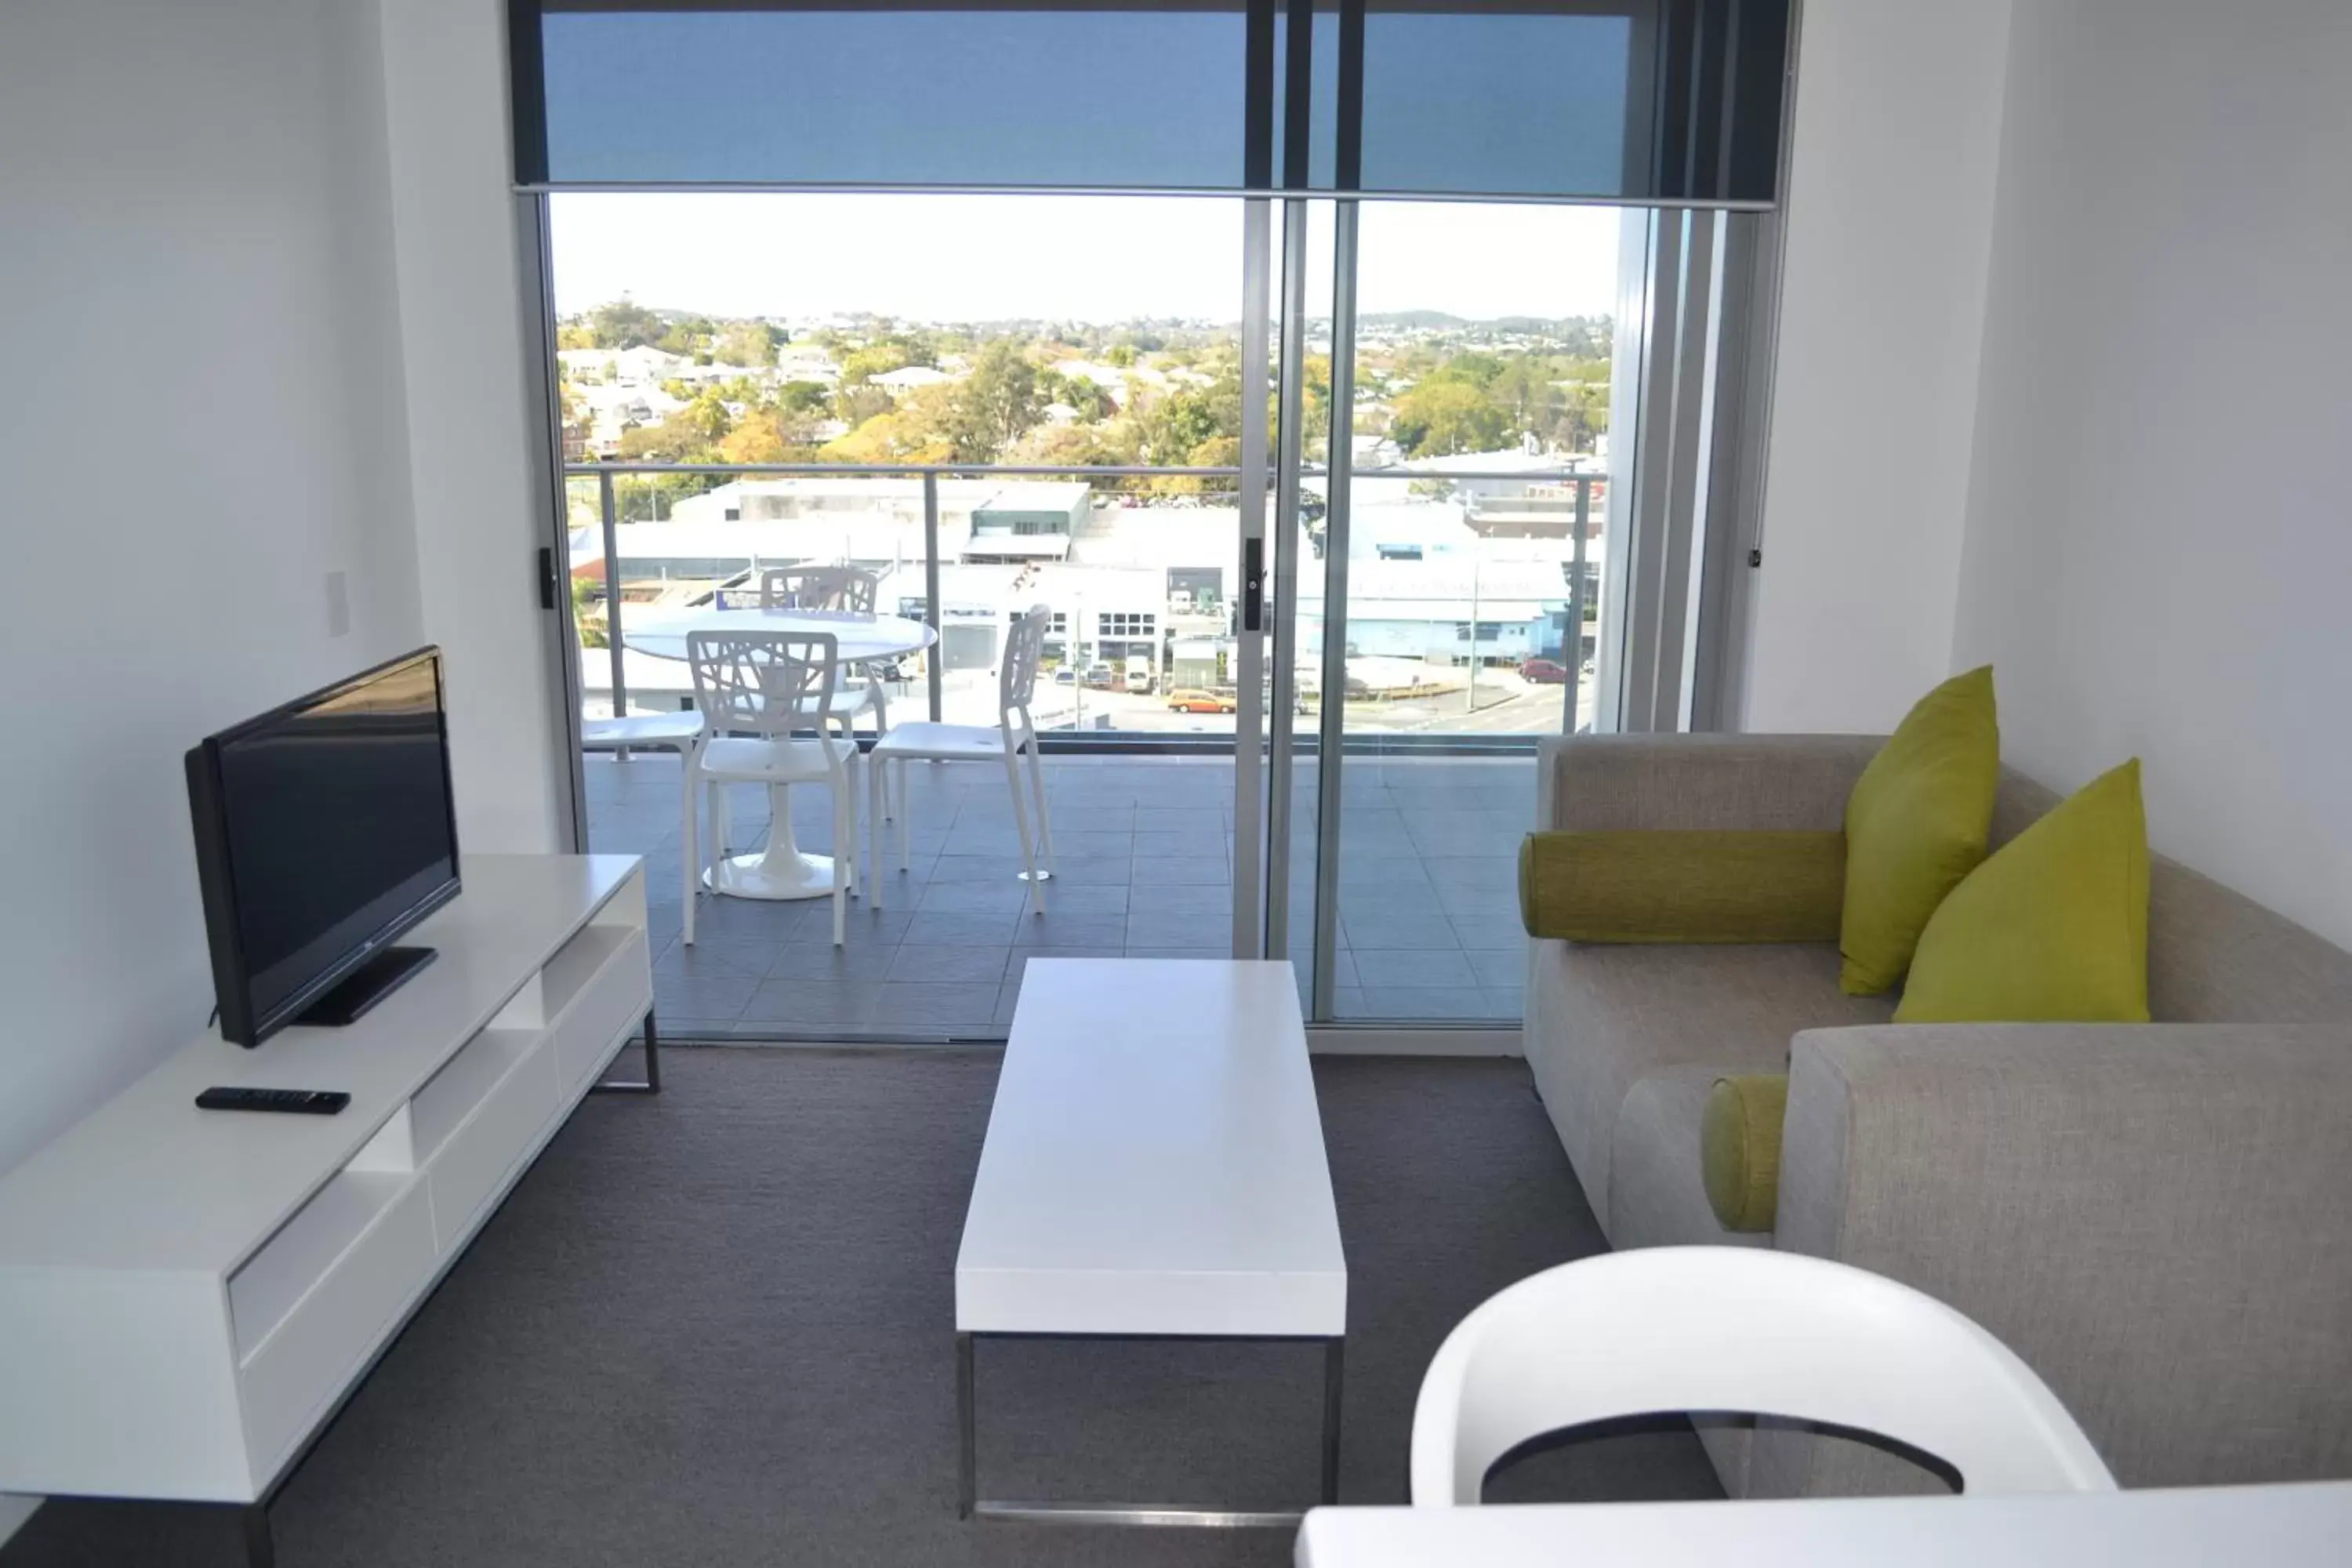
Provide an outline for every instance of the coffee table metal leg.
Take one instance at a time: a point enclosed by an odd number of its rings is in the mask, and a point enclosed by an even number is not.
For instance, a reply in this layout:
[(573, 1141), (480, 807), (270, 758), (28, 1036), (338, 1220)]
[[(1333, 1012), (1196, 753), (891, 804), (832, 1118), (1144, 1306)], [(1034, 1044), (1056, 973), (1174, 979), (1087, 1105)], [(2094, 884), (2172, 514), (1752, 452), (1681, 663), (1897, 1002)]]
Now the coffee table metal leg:
[(1343, 1381), (1344, 1338), (1336, 1336), (1327, 1341), (1324, 1421), (1322, 1443), (1322, 1501), (1328, 1505), (1338, 1503)]
[(962, 1519), (971, 1519), (976, 1501), (976, 1428), (973, 1335), (961, 1332), (957, 1335), (959, 1424), (960, 1427), (959, 1516)]
[[(1301, 1510), (1235, 1510), (1177, 1505), (1106, 1504), (982, 1500), (977, 1496), (975, 1344), (980, 1334), (961, 1331), (956, 1335), (959, 1436), (959, 1517), (1017, 1521), (1034, 1523), (1251, 1528), (1289, 1528), (1303, 1518)], [(1344, 1338), (1325, 1337), (1325, 1384), (1321, 1459), (1321, 1502), (1336, 1502), (1338, 1495)], [(1114, 1335), (1029, 1333), (988, 1335), (983, 1337), (1037, 1339), (1197, 1339), (1299, 1342), (1307, 1336), (1207, 1335)]]

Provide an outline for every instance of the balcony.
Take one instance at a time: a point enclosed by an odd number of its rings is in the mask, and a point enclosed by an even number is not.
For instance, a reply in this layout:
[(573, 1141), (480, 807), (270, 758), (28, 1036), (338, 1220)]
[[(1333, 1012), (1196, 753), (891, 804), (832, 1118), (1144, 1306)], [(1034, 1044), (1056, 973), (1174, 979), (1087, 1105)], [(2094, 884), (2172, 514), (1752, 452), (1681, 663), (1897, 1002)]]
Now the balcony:
[[(887, 670), (890, 715), (993, 723), (996, 652), (1012, 617), (1039, 603), (1055, 614), (1036, 701), (1060, 869), (1043, 917), (1029, 913), (1003, 773), (989, 764), (913, 764), (908, 787), (916, 837), (903, 875), (889, 834), (885, 912), (856, 903), (845, 947), (832, 946), (829, 906), (705, 898), (692, 950), (679, 944), (679, 763), (667, 753), (584, 758), (591, 847), (649, 858), (660, 1009), (673, 1029), (712, 1037), (989, 1036), (1008, 1026), (1029, 955), (1227, 954), (1232, 943), (1234, 691), (1240, 521), (1233, 469), (820, 467), (765, 469), (645, 464), (572, 468), (572, 559), (583, 712), (656, 711), (691, 702), (686, 666), (628, 645), (631, 623), (699, 606), (755, 602), (763, 566), (855, 563), (881, 577), (877, 607), (938, 627), (939, 645)], [(1318, 861), (1331, 865), (1335, 917), (1324, 1016), (1341, 1021), (1517, 1021), (1525, 957), (1516, 905), (1516, 847), (1533, 819), (1535, 741), (1591, 721), (1604, 478), (1597, 474), (1465, 471), (1354, 475), (1344, 651), (1325, 659), (1325, 476), (1297, 509), (1297, 658), (1282, 690), (1296, 733), (1287, 943), (1311, 1009)], [(798, 790), (793, 827), (804, 849), (831, 852), (829, 805), (822, 790)], [(764, 792), (731, 795), (732, 851), (752, 847), (766, 829)], [(1327, 741), (1341, 759), (1336, 793), (1317, 787)], [(1338, 838), (1316, 833), (1318, 810), (1337, 806)]]
[[(885, 910), (854, 900), (845, 946), (832, 945), (829, 902), (782, 903), (704, 896), (693, 948), (678, 943), (682, 887), (677, 760), (664, 753), (584, 759), (593, 845), (647, 858), (657, 1006), (666, 1031), (719, 1038), (869, 1033), (922, 1037), (996, 1036), (1008, 1026), (1030, 956), (1224, 956), (1231, 947), (1234, 769), (1229, 759), (1050, 754), (1045, 767), (1060, 865), (1044, 916), (1029, 913), (1003, 773), (987, 763), (915, 764), (908, 772), (914, 829), (909, 872), (896, 870), (895, 833), (887, 834)], [(1348, 758), (1340, 832), (1334, 1012), (1340, 1020), (1518, 1020), (1526, 953), (1516, 903), (1516, 848), (1533, 819), (1535, 769), (1528, 755)], [(804, 849), (831, 852), (829, 808), (821, 791), (796, 791), (794, 831)], [(740, 847), (765, 830), (765, 792), (744, 788), (729, 799)], [(1292, 878), (1294, 952), (1307, 949), (1312, 858)], [(1298, 801), (1297, 832), (1313, 822), (1311, 795)]]

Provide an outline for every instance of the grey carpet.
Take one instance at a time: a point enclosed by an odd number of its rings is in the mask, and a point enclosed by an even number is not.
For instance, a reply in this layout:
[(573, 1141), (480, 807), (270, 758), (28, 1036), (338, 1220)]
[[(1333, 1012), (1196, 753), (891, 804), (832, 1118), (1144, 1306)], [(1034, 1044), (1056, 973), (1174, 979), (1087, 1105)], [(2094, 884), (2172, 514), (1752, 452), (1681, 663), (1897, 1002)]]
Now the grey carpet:
[[(575, 1115), (276, 1500), (274, 1518), (282, 1568), (656, 1564), (1280, 1564), (1291, 1561), (1289, 1531), (1125, 1531), (958, 1521), (954, 1503), (952, 1263), (998, 1067), (996, 1053), (694, 1049), (666, 1055), (667, 1091), (657, 1099), (593, 1098)], [(1603, 1246), (1522, 1063), (1498, 1060), (1320, 1058), (1316, 1072), (1351, 1281), (1342, 1500), (1402, 1501), (1412, 1401), (1428, 1358), (1461, 1315), (1504, 1284)], [(1316, 1486), (1321, 1359), (1309, 1346), (1009, 1342), (983, 1345), (979, 1373), (982, 1494), (1279, 1508), (1310, 1499)], [(228, 1510), (53, 1501), (0, 1554), (0, 1568), (241, 1562)], [(1495, 1478), (1489, 1497), (1622, 1500), (1720, 1495), (1695, 1436), (1677, 1426), (1614, 1436), (1530, 1454)]]

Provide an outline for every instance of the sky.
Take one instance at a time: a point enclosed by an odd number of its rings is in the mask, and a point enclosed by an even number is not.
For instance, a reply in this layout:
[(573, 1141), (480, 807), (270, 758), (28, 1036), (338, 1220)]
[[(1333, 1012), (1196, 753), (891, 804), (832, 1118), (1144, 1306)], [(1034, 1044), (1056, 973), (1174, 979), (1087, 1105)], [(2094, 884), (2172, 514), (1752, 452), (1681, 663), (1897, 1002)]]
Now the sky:
[[(730, 316), (806, 317), (860, 311), (929, 322), (1032, 318), (1101, 323), (1159, 316), (1236, 322), (1240, 313), (1243, 202), (1231, 198), (1013, 195), (573, 193), (551, 197), (556, 310), (567, 316), (627, 294), (642, 305)], [(1620, 212), (1572, 205), (1366, 203), (1360, 207), (1359, 308), (1364, 314), (1422, 308), (1477, 319), (1614, 314)], [(1309, 249), (1310, 315), (1328, 314), (1330, 203), (1315, 203)]]

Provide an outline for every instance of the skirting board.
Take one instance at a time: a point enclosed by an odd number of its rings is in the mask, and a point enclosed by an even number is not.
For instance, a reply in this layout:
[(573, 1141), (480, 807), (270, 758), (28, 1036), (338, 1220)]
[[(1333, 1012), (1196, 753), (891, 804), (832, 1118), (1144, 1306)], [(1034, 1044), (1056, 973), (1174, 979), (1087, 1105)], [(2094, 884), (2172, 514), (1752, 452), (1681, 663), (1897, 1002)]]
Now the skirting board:
[(1309, 1052), (1315, 1055), (1445, 1057), (1521, 1057), (1524, 1053), (1521, 1029), (1515, 1027), (1417, 1027), (1384, 1025), (1381, 1026), (1309, 1026), (1307, 1030)]
[[(1394, 1025), (1308, 1025), (1306, 1030), (1310, 1054), (1442, 1057), (1522, 1057), (1522, 1030), (1513, 1026), (1416, 1027)], [(770, 1027), (739, 1033), (691, 1028), (663, 1036), (663, 1048), (806, 1049), (845, 1052), (940, 1049), (995, 1050), (1004, 1044), (1003, 1036), (874, 1030), (851, 1039), (821, 1030), (792, 1030)]]

